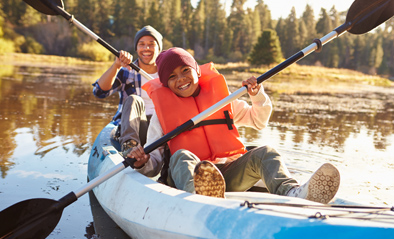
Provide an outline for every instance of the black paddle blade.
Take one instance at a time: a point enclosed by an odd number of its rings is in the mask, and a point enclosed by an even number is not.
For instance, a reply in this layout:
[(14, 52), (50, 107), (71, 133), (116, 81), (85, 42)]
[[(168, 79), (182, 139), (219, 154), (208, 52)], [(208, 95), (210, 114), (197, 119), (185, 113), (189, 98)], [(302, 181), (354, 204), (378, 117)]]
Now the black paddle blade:
[(51, 233), (58, 223), (61, 217), (63, 209), (58, 207), (59, 201), (48, 199), (31, 199), (20, 202), (9, 207), (0, 212), (0, 220), (1, 224), (0, 229), (0, 239), (9, 239), (13, 238), (24, 239), (30, 238), (39, 239), (44, 239)]
[(346, 18), (346, 22), (350, 22), (352, 26), (348, 31), (353, 34), (363, 34), (373, 29), (381, 24), (386, 21), (394, 15), (394, 0), (355, 0), (351, 6), (349, 10)]
[(52, 5), (62, 7), (60, 8), (64, 8), (64, 5), (62, 0), (24, 0), (27, 4), (31, 6), (38, 11), (44, 14), (49, 15), (58, 15), (50, 6)]

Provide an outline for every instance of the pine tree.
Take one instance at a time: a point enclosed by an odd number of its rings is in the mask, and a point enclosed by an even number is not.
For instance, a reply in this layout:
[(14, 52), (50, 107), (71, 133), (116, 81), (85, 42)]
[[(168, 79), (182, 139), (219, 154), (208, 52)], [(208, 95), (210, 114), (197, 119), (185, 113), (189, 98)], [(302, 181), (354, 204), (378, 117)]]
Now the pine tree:
[(202, 44), (203, 44), (205, 25), (205, 0), (200, 0), (195, 11), (194, 12), (192, 19), (193, 19), (193, 23), (191, 29), (192, 30), (191, 35), (190, 42), (191, 46), (194, 50), (194, 57), (197, 59), (202, 59), (204, 56), (204, 52)]
[(284, 51), (285, 57), (289, 57), (299, 50), (300, 43), (299, 28), (298, 20), (296, 16), (296, 12), (294, 7), (293, 6), (291, 12), (288, 17), (285, 21), (285, 33), (287, 37), (285, 41), (285, 43), (283, 51)]
[(255, 10), (258, 10), (260, 17), (260, 23), (261, 31), (265, 30), (266, 29), (272, 29), (273, 27), (272, 19), (271, 17), (271, 13), (266, 4), (265, 5), (263, 0), (258, 0), (256, 6), (255, 5)]
[[(284, 20), (281, 18), (280, 17), (276, 25), (275, 30), (279, 39), (281, 47), (285, 45), (286, 39), (287, 38), (285, 24)], [(283, 51), (282, 52), (283, 54)]]
[(159, 29), (161, 29), (162, 23), (160, 19), (159, 7), (159, 3), (158, 0), (152, 0), (149, 10), (147, 19), (146, 20), (144, 25), (150, 25), (160, 32)]
[(303, 22), (308, 33), (308, 35), (306, 35), (300, 39), (302, 45), (305, 46), (309, 45), (314, 38), (316, 38), (316, 34), (315, 23), (316, 25), (315, 18), (313, 8), (308, 4), (307, 4), (302, 16), (300, 20), (302, 19), (302, 23)]
[[(318, 38), (320, 38), (328, 33), (332, 31), (333, 27), (332, 28), (332, 23), (330, 17), (327, 12), (323, 7), (321, 10), (320, 16), (316, 24), (316, 30)], [(322, 50), (319, 54), (316, 54), (316, 60), (320, 61), (323, 65), (327, 66), (328, 64), (328, 60), (327, 55), (329, 52), (329, 47), (324, 46)]]
[(257, 43), (254, 47), (252, 53), (250, 54), (249, 61), (254, 65), (260, 65), (264, 64), (267, 65), (275, 63), (279, 63), (282, 59), (282, 53), (278, 37), (274, 30), (268, 29), (270, 30), (265, 30), (259, 38)]
[(255, 45), (257, 41), (259, 36), (261, 35), (262, 31), (260, 16), (260, 12), (256, 6), (252, 14), (250, 15), (251, 17), (252, 26), (253, 32), (252, 31), (253, 36), (252, 41), (252, 45)]
[[(339, 51), (338, 53), (339, 46), (338, 48), (339, 41), (333, 41), (333, 42), (326, 46), (325, 47), (325, 51), (322, 53), (325, 54), (326, 59), (325, 66), (332, 67), (338, 67), (339, 63)], [(336, 26), (339, 26), (339, 16), (334, 6), (333, 6), (330, 11), (331, 25), (331, 27)], [(326, 34), (333, 30), (332, 27), (331, 30), (327, 30)]]

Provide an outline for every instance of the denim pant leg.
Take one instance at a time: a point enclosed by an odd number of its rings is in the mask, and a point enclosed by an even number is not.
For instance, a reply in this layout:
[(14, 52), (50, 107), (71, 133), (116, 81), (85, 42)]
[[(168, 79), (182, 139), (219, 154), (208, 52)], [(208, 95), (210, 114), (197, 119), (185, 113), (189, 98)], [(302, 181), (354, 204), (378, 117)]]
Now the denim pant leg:
[(119, 142), (121, 145), (128, 140), (132, 139), (136, 141), (143, 146), (146, 142), (146, 138), (148, 125), (148, 121), (145, 112), (145, 107), (144, 102), (142, 98), (136, 95), (129, 95), (126, 99), (123, 105), (122, 113), (121, 118), (121, 126)]
[(168, 177), (167, 181), (169, 185), (188, 192), (193, 193), (195, 192), (193, 177), (194, 169), (200, 160), (196, 155), (187, 150), (180, 149), (171, 156), (170, 161), (168, 173)]
[(245, 191), (254, 185), (258, 180), (262, 179), (270, 193), (281, 195), (285, 195), (291, 188), (299, 184), (296, 180), (290, 177), (290, 173), (284, 164), (279, 153), (275, 149), (265, 146), (263, 147), (255, 148), (233, 162), (227, 164), (217, 165), (224, 177), (226, 182), (226, 191)]

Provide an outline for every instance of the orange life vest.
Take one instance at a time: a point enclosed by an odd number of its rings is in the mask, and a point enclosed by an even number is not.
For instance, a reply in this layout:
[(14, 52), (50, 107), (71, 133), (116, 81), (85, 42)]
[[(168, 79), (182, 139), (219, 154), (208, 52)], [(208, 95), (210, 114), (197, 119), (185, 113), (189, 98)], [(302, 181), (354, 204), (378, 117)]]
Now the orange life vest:
[[(164, 87), (158, 79), (152, 80), (143, 85), (143, 89), (147, 91), (155, 106), (155, 110), (163, 130), (165, 134), (171, 131), (222, 99), (229, 95), (229, 92), (224, 76), (218, 73), (211, 62), (201, 66), (201, 77), (199, 78), (200, 92), (198, 96), (185, 98), (177, 96), (168, 87)], [(169, 147), (172, 154), (181, 149), (186, 149), (198, 156), (200, 160), (209, 160), (215, 162), (215, 158), (222, 158), (238, 154), (242, 154), (246, 152), (245, 147), (239, 139), (239, 133), (231, 121), (230, 128), (228, 124), (220, 124), (201, 126), (180, 134), (168, 142)], [(206, 120), (221, 119), (225, 119), (225, 111), (228, 111), (229, 118), (233, 119), (233, 111), (230, 103), (217, 112), (206, 118)]]

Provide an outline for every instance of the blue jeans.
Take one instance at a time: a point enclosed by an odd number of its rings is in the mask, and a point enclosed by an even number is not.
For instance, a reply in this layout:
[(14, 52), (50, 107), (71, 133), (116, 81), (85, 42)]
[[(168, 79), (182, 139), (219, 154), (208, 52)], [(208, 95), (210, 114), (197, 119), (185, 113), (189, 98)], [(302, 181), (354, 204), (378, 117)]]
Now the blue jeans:
[[(222, 164), (215, 164), (223, 174), (226, 184), (226, 191), (245, 191), (252, 187), (255, 183), (261, 179), (265, 184), (270, 193), (281, 195), (286, 195), (291, 188), (300, 184), (295, 179), (291, 178), (290, 173), (284, 164), (279, 153), (274, 149), (267, 146), (251, 149), (245, 154), (233, 162)], [(200, 160), (196, 155), (186, 150), (179, 150), (172, 155), (170, 160), (168, 181), (169, 185), (188, 192), (194, 193), (193, 173), (196, 165)]]

